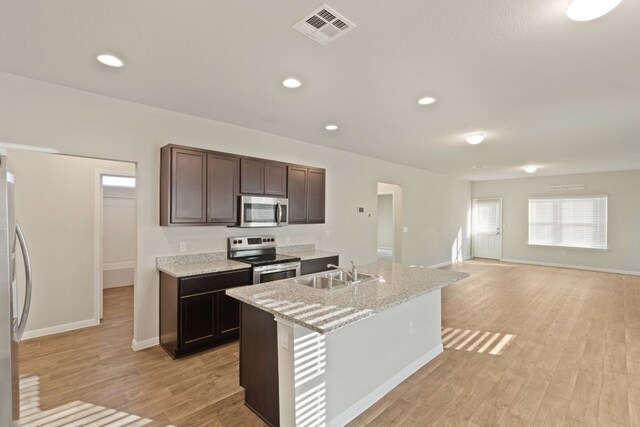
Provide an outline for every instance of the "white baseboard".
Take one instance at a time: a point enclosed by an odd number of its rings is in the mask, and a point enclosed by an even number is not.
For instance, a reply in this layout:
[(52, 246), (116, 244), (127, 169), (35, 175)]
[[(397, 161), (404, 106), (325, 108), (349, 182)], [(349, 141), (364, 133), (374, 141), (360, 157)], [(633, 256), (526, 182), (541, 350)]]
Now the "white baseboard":
[(98, 325), (100, 323), (95, 319), (89, 319), (81, 321), (69, 323), (35, 330), (25, 331), (23, 335), (22, 340), (24, 340), (46, 336), (59, 333), (66, 332), (74, 330)]
[(431, 350), (410, 364), (353, 405), (331, 420), (326, 425), (329, 427), (341, 427), (347, 424), (404, 381), (410, 376), (438, 355), (443, 352), (443, 345), (439, 344)]
[[(428, 266), (427, 268), (439, 268), (450, 265), (455, 264), (451, 261), (448, 261), (444, 262)], [(461, 261), (456, 261), (455, 263), (460, 262), (468, 260), (472, 258), (471, 256), (464, 256)]]
[(545, 266), (564, 268), (573, 269), (593, 271), (610, 273), (630, 275), (640, 275), (640, 271), (634, 271), (611, 269), (602, 268), (586, 266), (573, 265), (557, 263), (553, 263), (533, 261), (522, 260), (502, 258), (500, 261), (521, 264)]
[(122, 261), (118, 262), (107, 262), (103, 263), (103, 265), (102, 270), (105, 271), (116, 270), (134, 268), (136, 267), (135, 261)]
[(140, 341), (132, 340), (132, 350), (137, 351), (152, 347), (158, 345), (159, 345), (159, 337), (155, 337), (153, 338), (152, 338)]

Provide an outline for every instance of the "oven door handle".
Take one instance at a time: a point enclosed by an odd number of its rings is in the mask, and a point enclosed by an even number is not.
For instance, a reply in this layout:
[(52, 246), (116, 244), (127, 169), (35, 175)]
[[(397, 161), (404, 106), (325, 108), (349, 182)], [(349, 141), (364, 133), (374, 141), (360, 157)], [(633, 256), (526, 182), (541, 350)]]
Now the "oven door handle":
[(262, 274), (267, 273), (277, 272), (295, 269), (300, 267), (300, 262), (295, 262), (291, 263), (262, 266), (258, 267), (254, 267), (254, 271)]

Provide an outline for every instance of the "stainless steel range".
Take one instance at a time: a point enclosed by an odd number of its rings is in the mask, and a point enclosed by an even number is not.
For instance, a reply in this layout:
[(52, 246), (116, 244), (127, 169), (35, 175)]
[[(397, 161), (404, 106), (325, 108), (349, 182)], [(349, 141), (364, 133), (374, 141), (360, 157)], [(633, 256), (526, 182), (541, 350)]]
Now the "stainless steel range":
[(235, 237), (228, 238), (228, 258), (237, 261), (246, 263), (252, 265), (253, 279), (253, 284), (261, 283), (285, 279), (298, 276), (300, 275), (300, 258), (286, 255), (276, 254), (276, 241), (275, 236), (271, 236)]

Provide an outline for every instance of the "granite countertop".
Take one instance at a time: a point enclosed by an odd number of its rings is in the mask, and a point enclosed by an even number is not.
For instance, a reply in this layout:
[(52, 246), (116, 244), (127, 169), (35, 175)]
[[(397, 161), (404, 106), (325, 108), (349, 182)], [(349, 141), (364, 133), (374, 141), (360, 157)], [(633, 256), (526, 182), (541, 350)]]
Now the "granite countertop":
[(158, 270), (177, 278), (213, 273), (251, 268), (249, 264), (228, 260), (226, 252), (209, 252), (211, 253), (177, 255), (157, 258), (156, 262)]
[(378, 262), (357, 267), (359, 272), (380, 276), (384, 279), (334, 290), (316, 289), (294, 283), (295, 279), (291, 279), (229, 289), (226, 291), (227, 295), (277, 316), (295, 323), (314, 331), (324, 334), (356, 322), (428, 293), (450, 285), (469, 276), (469, 273), (406, 266), (396, 263)]
[(176, 265), (158, 266), (158, 270), (177, 278), (199, 275), (204, 274), (215, 273), (252, 268), (248, 264), (230, 260), (223, 260), (221, 261), (214, 261), (188, 264)]
[(303, 261), (324, 258), (328, 257), (339, 256), (339, 253), (317, 250), (315, 248), (315, 244), (302, 244), (298, 245), (280, 246), (276, 249), (278, 254), (293, 256), (298, 257)]

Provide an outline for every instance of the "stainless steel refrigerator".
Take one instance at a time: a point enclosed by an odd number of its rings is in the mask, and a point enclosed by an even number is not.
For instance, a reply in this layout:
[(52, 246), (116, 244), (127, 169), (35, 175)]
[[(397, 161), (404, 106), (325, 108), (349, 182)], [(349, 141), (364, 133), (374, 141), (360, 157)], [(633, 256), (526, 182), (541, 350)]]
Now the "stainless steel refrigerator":
[[(5, 155), (0, 155), (0, 426), (8, 426), (19, 417), (19, 385), (18, 362), (18, 342), (21, 338), (25, 328), (30, 306), (32, 285), (30, 260), (23, 233), (15, 218), (14, 198), (15, 178), (12, 165)], [(24, 298), (19, 298), (16, 270), (16, 251), (19, 247), (22, 252), (25, 269), (25, 279)], [(23, 308), (19, 308), (20, 301), (23, 301)]]

